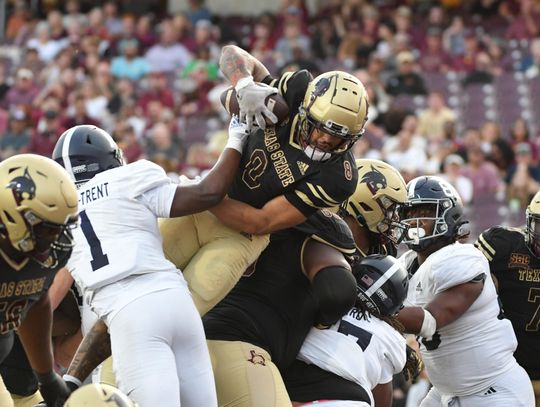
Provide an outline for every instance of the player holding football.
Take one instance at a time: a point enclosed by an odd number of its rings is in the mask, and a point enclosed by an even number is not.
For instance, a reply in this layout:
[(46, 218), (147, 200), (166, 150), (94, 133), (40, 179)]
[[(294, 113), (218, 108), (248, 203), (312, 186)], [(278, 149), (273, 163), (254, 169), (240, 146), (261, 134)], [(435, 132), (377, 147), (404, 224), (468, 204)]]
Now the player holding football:
[[(276, 79), (272, 78), (264, 65), (250, 54), (235, 46), (224, 46), (219, 66), (236, 90), (241, 114), (251, 126), (255, 120), (260, 126), (249, 140), (242, 155), (242, 160), (226, 199), (211, 211), (193, 216), (163, 221), (160, 225), (166, 255), (184, 273), (199, 312), (203, 315), (224, 297), (236, 283), (247, 267), (253, 263), (267, 244), (269, 233), (300, 224), (319, 209), (337, 206), (353, 193), (357, 183), (357, 173), (350, 147), (363, 135), (368, 107), (367, 93), (361, 82), (353, 76), (344, 72), (332, 71), (313, 79), (307, 71), (288, 72)], [(264, 113), (269, 114), (264, 102), (267, 96), (278, 92), (283, 96), (289, 108), (289, 119), (281, 126), (265, 126)]]
[(498, 293), (503, 306), (505, 316), (511, 321), (517, 337), (518, 345), (514, 355), (518, 362), (527, 372), (533, 384), (536, 398), (536, 406), (540, 407), (540, 358), (530, 355), (540, 355), (540, 191), (532, 199), (526, 211), (526, 225), (525, 230), (496, 226), (484, 231), (475, 242), (475, 246), (485, 255), (489, 262), (491, 272), (497, 287)]
[(399, 257), (412, 275), (409, 285), (406, 307), (399, 312), (398, 317), (406, 331), (420, 336), (420, 350), (432, 388), (422, 402), (421, 407), (456, 405), (464, 407), (522, 406), (529, 407), (534, 405), (534, 396), (531, 384), (525, 371), (516, 361), (513, 355), (517, 342), (510, 321), (500, 317), (500, 308), (486, 258), (470, 244), (462, 244), (457, 241), (469, 233), (460, 197), (449, 183), (437, 177), (423, 176), (411, 180), (408, 185), (408, 202), (402, 218), (408, 229), (405, 242), (411, 250)]

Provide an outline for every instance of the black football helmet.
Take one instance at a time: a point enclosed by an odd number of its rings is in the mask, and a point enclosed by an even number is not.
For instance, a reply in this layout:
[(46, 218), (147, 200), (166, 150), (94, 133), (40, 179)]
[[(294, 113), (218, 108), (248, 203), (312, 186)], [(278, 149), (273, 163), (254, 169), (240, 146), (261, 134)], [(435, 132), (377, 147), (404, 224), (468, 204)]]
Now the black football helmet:
[(531, 251), (536, 257), (540, 257), (540, 191), (535, 194), (527, 208), (526, 213), (526, 235), (525, 240)]
[(408, 287), (408, 274), (404, 267), (393, 256), (375, 254), (363, 258), (352, 266), (352, 271), (357, 283), (357, 299), (363, 303), (368, 309), (371, 314), (382, 316), (391, 316), (395, 314), (400, 310), (407, 295)]
[[(406, 237), (402, 240), (411, 249), (415, 251), (424, 251), (442, 238), (451, 242), (469, 235), (468, 221), (464, 218), (463, 205), (458, 193), (451, 184), (441, 178), (433, 176), (420, 176), (407, 183), (408, 201), (403, 207), (402, 221), (407, 227)], [(432, 232), (428, 236), (421, 223), (425, 221), (434, 221)], [(428, 208), (430, 215), (415, 216), (415, 212), (419, 206)]]
[(102, 129), (95, 126), (87, 125), (79, 125), (66, 130), (61, 136), (57, 142), (53, 151), (52, 158), (66, 169), (78, 187), (92, 178), (97, 174), (106, 170), (124, 165), (122, 153), (110, 135)]

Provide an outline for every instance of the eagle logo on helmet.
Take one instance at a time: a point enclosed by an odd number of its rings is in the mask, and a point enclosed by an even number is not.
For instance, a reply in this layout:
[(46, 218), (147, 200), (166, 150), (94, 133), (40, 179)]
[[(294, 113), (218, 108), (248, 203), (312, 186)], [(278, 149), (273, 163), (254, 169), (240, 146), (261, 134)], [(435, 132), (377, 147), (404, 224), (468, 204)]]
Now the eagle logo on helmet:
[(16, 177), (7, 184), (6, 188), (11, 189), (15, 200), (18, 206), (24, 200), (30, 200), (34, 198), (36, 193), (36, 185), (34, 181), (30, 175), (27, 167), (26, 167), (23, 175)]
[(387, 181), (385, 176), (371, 164), (371, 171), (365, 173), (360, 182), (367, 184), (368, 188), (373, 194), (377, 193), (381, 189), (387, 188)]

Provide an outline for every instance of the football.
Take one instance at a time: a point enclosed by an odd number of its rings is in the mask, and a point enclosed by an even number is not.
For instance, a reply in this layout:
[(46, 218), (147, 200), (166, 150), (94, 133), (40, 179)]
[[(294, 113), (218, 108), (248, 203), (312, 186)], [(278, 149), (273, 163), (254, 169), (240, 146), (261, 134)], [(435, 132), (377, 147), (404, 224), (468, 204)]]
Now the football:
[[(278, 120), (275, 125), (278, 126), (284, 124), (287, 120), (289, 116), (289, 108), (284, 98), (278, 93), (276, 93), (267, 97), (265, 102), (267, 107), (271, 111), (277, 116)], [(220, 99), (223, 106), (230, 115), (239, 115), (239, 105), (234, 87), (231, 87), (222, 92)], [(267, 124), (271, 124), (268, 119), (266, 119)]]

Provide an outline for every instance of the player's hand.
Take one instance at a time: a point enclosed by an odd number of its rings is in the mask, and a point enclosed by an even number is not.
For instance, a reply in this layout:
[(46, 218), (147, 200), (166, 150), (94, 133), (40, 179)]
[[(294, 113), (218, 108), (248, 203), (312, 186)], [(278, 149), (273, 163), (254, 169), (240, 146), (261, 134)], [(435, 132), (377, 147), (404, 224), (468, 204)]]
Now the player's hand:
[(266, 98), (270, 95), (277, 93), (277, 89), (268, 85), (254, 82), (253, 77), (250, 76), (240, 79), (235, 86), (239, 108), (239, 120), (246, 123), (248, 131), (251, 131), (253, 127), (253, 119), (257, 123), (258, 127), (265, 129), (266, 124), (265, 117), (269, 119), (271, 123), (277, 123), (277, 118), (275, 114), (269, 110), (265, 103)]
[(405, 365), (403, 369), (403, 374), (406, 381), (410, 380), (414, 383), (424, 368), (424, 365), (422, 360), (414, 349), (408, 345), (406, 345), (406, 356), (407, 356)]
[[(53, 371), (46, 374), (38, 374), (39, 389), (42, 396), (47, 407), (62, 407), (72, 391), (61, 377)], [(42, 406), (45, 404), (39, 404)]]
[(233, 116), (229, 124), (228, 135), (228, 140), (225, 148), (232, 148), (242, 153), (244, 145), (248, 138), (249, 134), (246, 124), (240, 122), (237, 116)]

